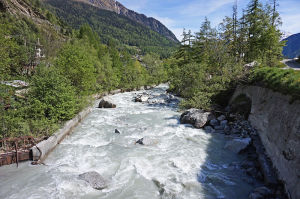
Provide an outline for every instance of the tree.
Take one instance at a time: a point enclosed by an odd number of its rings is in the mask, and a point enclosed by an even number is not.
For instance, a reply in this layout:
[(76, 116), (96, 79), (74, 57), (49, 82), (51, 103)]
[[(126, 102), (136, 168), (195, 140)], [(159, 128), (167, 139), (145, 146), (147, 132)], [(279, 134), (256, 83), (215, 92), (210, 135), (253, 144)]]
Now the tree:
[(72, 118), (79, 109), (77, 102), (78, 98), (75, 92), (75, 88), (71, 86), (71, 82), (55, 68), (48, 68), (40, 66), (36, 74), (33, 78), (29, 95), (29, 104), (27, 116), (32, 119), (37, 120), (44, 118), (57, 122), (58, 121), (64, 121)]
[(96, 79), (96, 70), (94, 66), (94, 58), (93, 54), (97, 52), (91, 52), (88, 45), (86, 45), (83, 43), (75, 43), (74, 44), (68, 43), (63, 47), (58, 55), (58, 58), (55, 64), (61, 74), (65, 75), (71, 82), (72, 86), (74, 86), (77, 90), (77, 92), (84, 95), (90, 93), (95, 89)]

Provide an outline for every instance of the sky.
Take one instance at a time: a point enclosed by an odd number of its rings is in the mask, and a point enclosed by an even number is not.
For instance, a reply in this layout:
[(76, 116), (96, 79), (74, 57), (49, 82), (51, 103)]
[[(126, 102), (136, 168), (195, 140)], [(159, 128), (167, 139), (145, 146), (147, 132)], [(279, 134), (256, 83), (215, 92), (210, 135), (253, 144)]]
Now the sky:
[[(117, 0), (126, 7), (137, 12), (147, 15), (149, 17), (153, 17), (159, 20), (173, 32), (177, 37), (180, 40), (184, 28), (193, 32), (198, 31), (205, 17), (207, 17), (211, 22), (213, 27), (215, 27), (220, 23), (225, 16), (232, 16), (232, 7), (235, 1), (236, 0)], [(279, 0), (279, 12), (281, 16), (283, 24), (280, 29), (284, 32), (295, 34), (296, 33), (300, 33), (300, 0)], [(241, 15), (242, 9), (246, 8), (250, 0), (238, 0), (239, 12)], [(262, 4), (271, 0), (261, 0)]]

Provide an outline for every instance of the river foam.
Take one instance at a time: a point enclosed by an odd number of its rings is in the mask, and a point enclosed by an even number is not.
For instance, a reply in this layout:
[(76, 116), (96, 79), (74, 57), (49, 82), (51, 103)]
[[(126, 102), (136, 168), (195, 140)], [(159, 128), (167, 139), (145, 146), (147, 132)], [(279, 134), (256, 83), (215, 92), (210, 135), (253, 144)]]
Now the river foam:
[[(0, 168), (0, 196), (4, 198), (26, 198), (30, 199), (39, 198), (90, 198), (113, 199), (205, 199), (225, 198), (232, 199), (246, 199), (253, 186), (243, 179), (248, 177), (237, 168), (230, 166), (232, 162), (240, 161), (244, 158), (223, 149), (225, 141), (223, 135), (208, 134), (201, 130), (192, 128), (188, 125), (179, 125), (179, 113), (174, 106), (136, 103), (132, 101), (135, 92), (113, 95), (109, 98), (117, 105), (117, 109), (94, 109), (90, 115), (74, 130), (73, 134), (65, 139), (49, 156), (45, 162), (46, 166), (31, 166), (28, 162), (20, 164), (19, 170), (14, 164)], [(108, 182), (108, 187), (101, 191), (95, 190), (79, 179), (77, 175), (90, 171), (95, 171), (101, 174)], [(151, 91), (155, 96), (164, 93), (167, 87), (163, 85)], [(144, 137), (145, 145), (134, 144), (136, 140)], [(114, 134), (115, 129), (119, 130), (121, 134)]]

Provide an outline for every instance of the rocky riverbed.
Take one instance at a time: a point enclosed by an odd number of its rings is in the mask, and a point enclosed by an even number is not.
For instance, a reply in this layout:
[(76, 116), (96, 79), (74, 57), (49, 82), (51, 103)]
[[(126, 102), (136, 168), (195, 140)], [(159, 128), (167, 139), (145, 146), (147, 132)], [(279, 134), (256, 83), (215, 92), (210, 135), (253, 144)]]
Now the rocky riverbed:
[(180, 118), (181, 123), (186, 124), (191, 124), (196, 128), (202, 128), (208, 133), (212, 133), (225, 134), (223, 136), (231, 139), (225, 143), (224, 149), (231, 151), (238, 154), (245, 154), (247, 158), (243, 161), (238, 163), (234, 163), (231, 165), (241, 169), (249, 176), (261, 183), (261, 185), (255, 188), (249, 195), (249, 199), (283, 199), (287, 198), (284, 188), (284, 186), (278, 179), (277, 172), (273, 167), (272, 163), (267, 156), (263, 145), (261, 142), (257, 132), (245, 118), (241, 115), (230, 112), (231, 108), (227, 106), (225, 110), (222, 114), (218, 113), (208, 112), (198, 109), (191, 109), (184, 112)]
[[(251, 133), (235, 133), (233, 129), (245, 126), (251, 129), (245, 121), (235, 122), (226, 115), (207, 114), (203, 111), (197, 111), (208, 116), (207, 121), (202, 128), (202, 122), (193, 121), (199, 126), (195, 128), (190, 124), (180, 124), (181, 114), (178, 110), (178, 103), (180, 99), (167, 93), (167, 86), (163, 85), (148, 91), (131, 92), (113, 95), (106, 101), (117, 106), (113, 108), (99, 108), (100, 100), (95, 103), (95, 107), (90, 115), (74, 130), (73, 134), (65, 139), (47, 158), (44, 165), (33, 166), (29, 163), (21, 163), (18, 169), (13, 165), (0, 167), (0, 195), (4, 198), (99, 198), (108, 199), (195, 199), (202, 198), (207, 199), (226, 198), (230, 199), (267, 198), (280, 198), (280, 195), (274, 195), (274, 188), (264, 185), (264, 177), (257, 164), (261, 160), (254, 151), (258, 148), (251, 148), (254, 142)], [(234, 147), (235, 139), (242, 140), (251, 138), (245, 149)], [(141, 96), (147, 95), (147, 100), (135, 100)], [(210, 123), (213, 119), (217, 120), (214, 125)], [(225, 127), (231, 130), (225, 134)], [(205, 130), (209, 125), (211, 131)]]

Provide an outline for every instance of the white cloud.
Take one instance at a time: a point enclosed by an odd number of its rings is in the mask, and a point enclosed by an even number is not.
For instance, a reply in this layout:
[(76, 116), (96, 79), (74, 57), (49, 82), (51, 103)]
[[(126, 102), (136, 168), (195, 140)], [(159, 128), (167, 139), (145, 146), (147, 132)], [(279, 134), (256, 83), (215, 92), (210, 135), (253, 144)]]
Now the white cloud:
[(286, 15), (288, 14), (282, 15), (283, 26), (282, 27), (283, 31), (287, 31), (293, 33), (300, 33), (300, 25), (299, 21), (300, 17), (300, 13), (296, 14), (290, 15)]
[(220, 9), (221, 7), (231, 3), (231, 4), (234, 3), (234, 0), (216, 0), (212, 1), (208, 0), (203, 0), (199, 1), (194, 1), (190, 3), (189, 3), (179, 12), (182, 14), (188, 16), (205, 16), (210, 14)]

